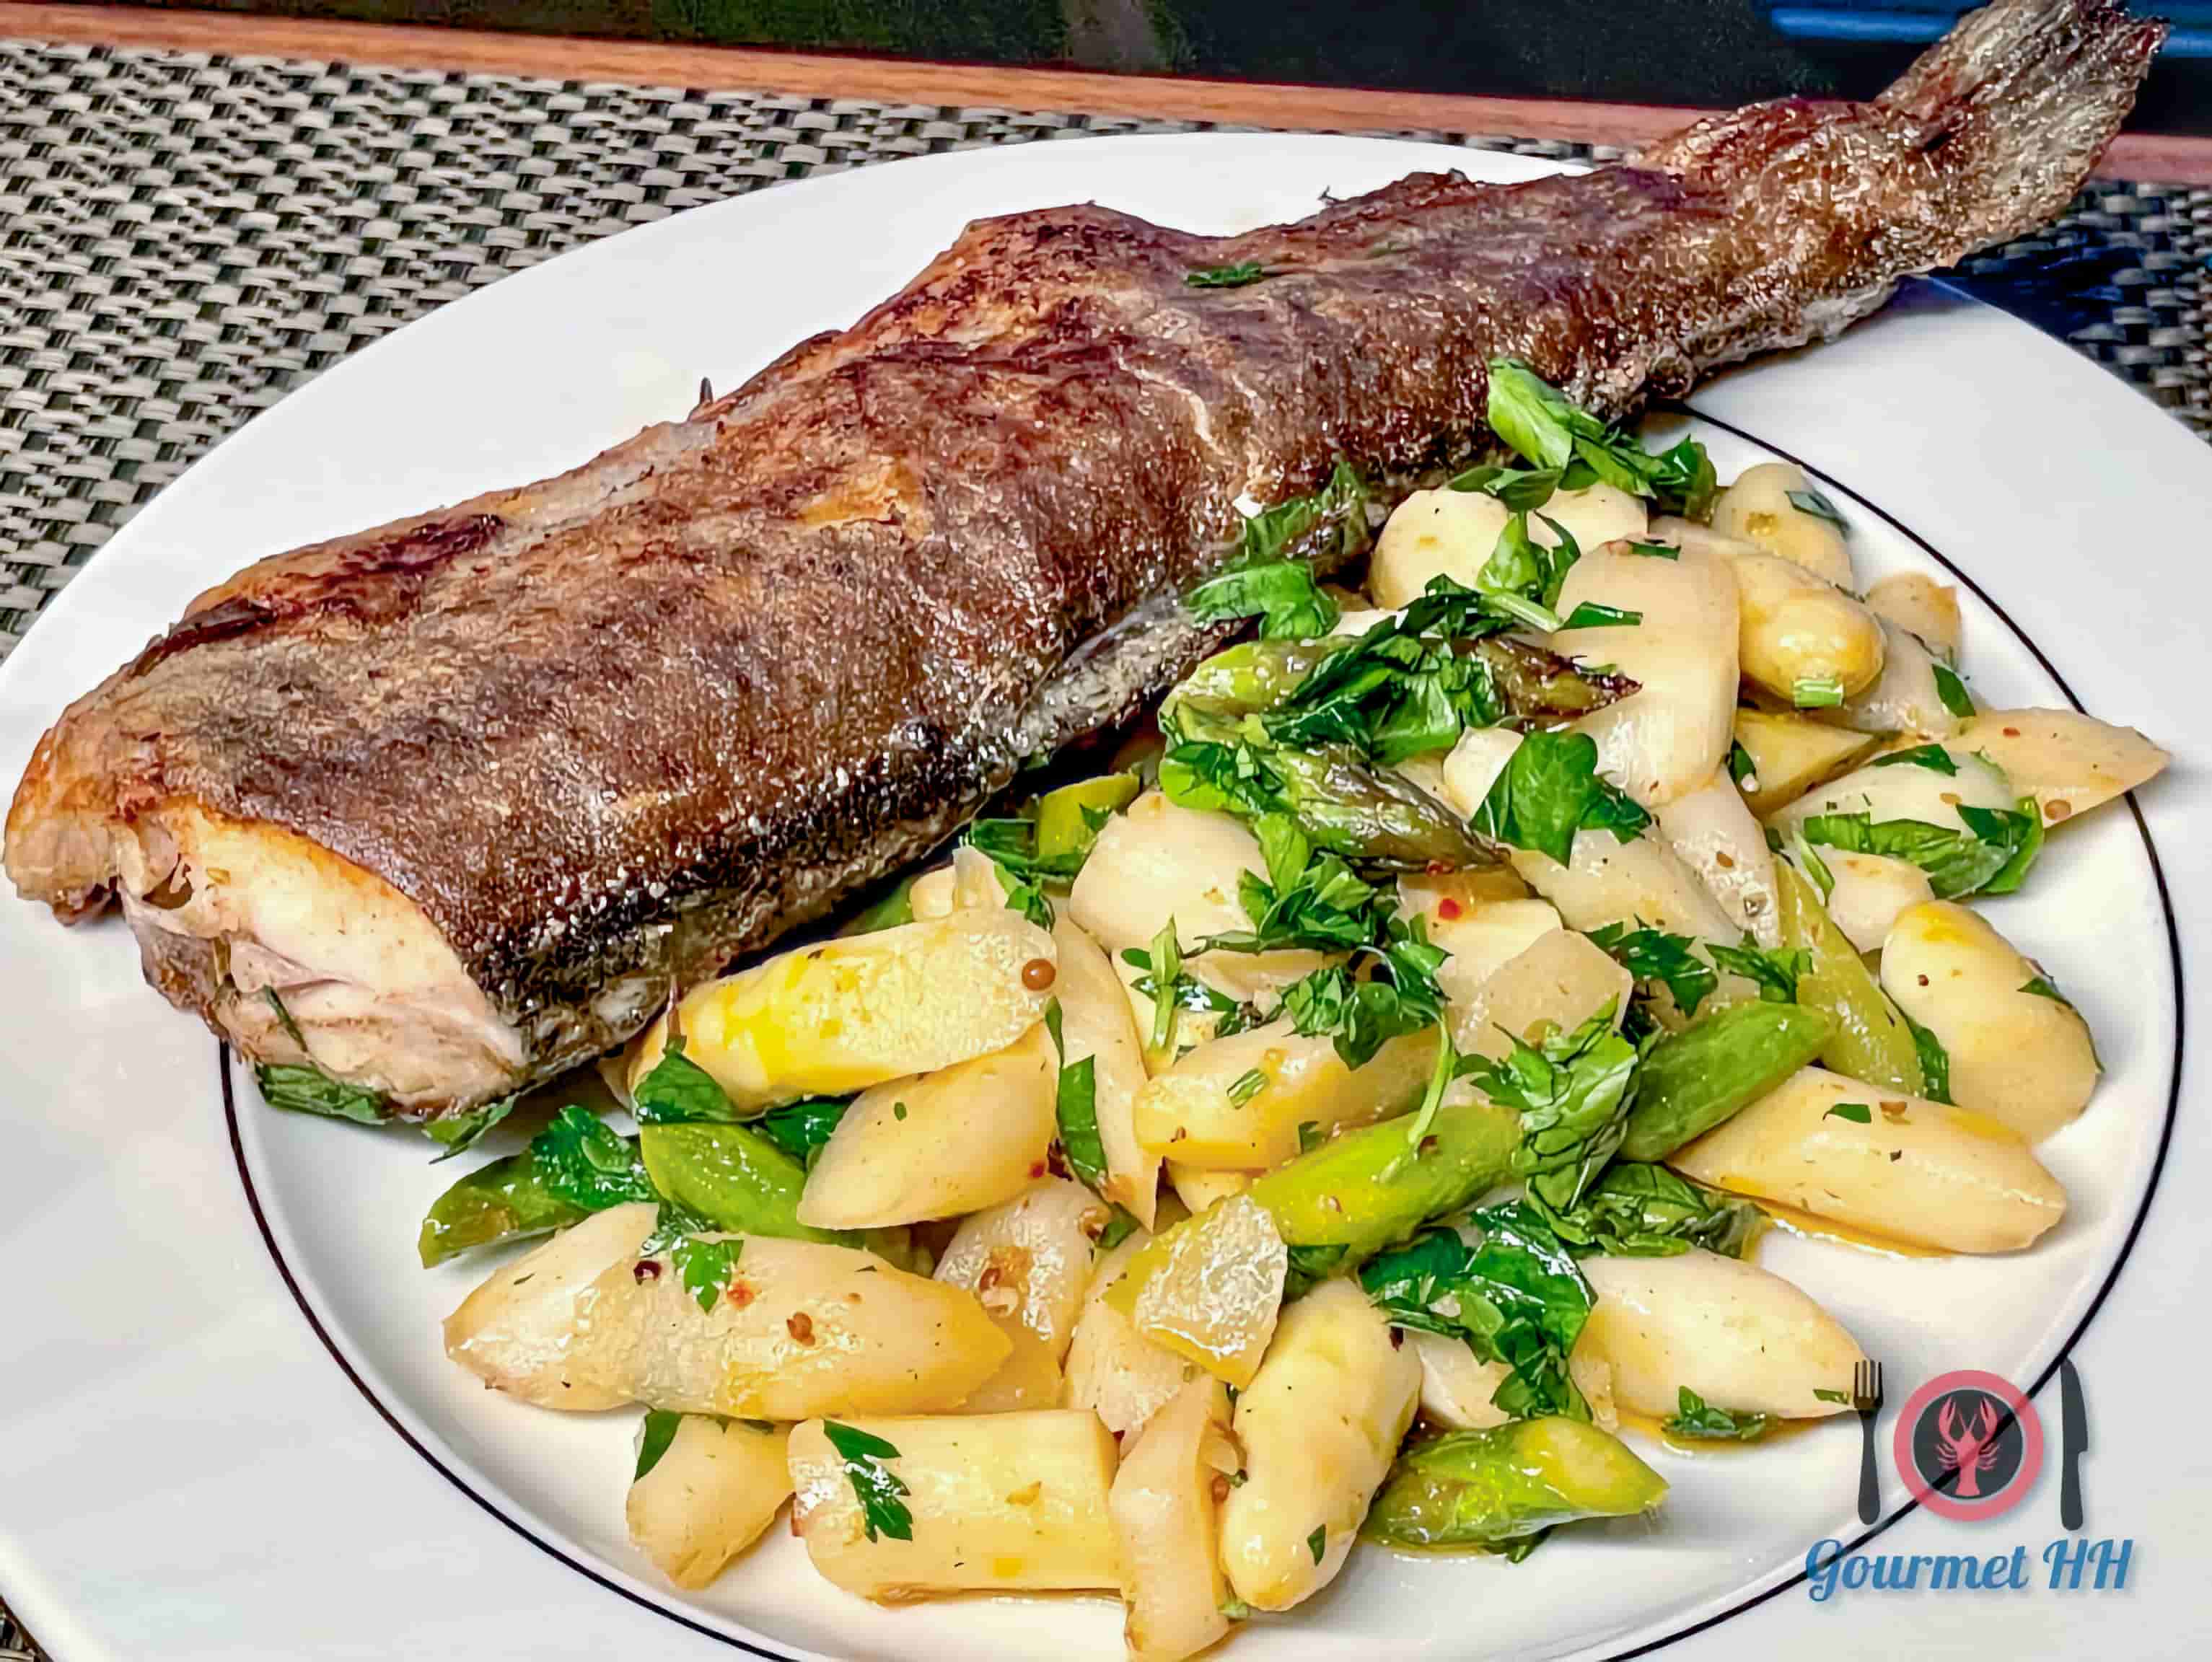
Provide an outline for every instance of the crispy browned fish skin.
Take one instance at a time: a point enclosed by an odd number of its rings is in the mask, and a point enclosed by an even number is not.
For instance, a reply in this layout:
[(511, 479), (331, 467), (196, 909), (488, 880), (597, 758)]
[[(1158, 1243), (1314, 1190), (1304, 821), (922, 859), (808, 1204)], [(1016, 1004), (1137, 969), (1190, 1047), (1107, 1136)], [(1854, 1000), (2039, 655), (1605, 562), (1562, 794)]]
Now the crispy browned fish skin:
[[(1317, 485), (1337, 456), (1394, 477), (1460, 455), (1481, 439), (1486, 358), (1513, 352), (1591, 408), (1620, 416), (1714, 365), (1832, 331), (1875, 306), (1895, 281), (2043, 221), (2062, 207), (2118, 124), (2163, 30), (2092, 0), (2029, 0), (1977, 14), (1876, 105), (1784, 100), (1705, 120), (1626, 166), (1504, 188), (1420, 174), (1292, 226), (1206, 240), (1089, 206), (1025, 213), (974, 225), (907, 288), (844, 333), (804, 343), (738, 391), (551, 481), (262, 561), (200, 597), (167, 634), (69, 711), (38, 749), (9, 815), (6, 864), (21, 892), (74, 916), (122, 886), (171, 905), (210, 874), (179, 866), (170, 820), (189, 812), (297, 833), (421, 908), (514, 1038), (515, 1056), (400, 1088), (415, 1110), (484, 1098), (569, 1066), (633, 1031), (669, 980), (706, 974), (926, 849), (1012, 776), (1018, 762), (1160, 691), (1210, 640), (1167, 614), (1079, 653), (1146, 601), (1189, 585), (1231, 544), (1241, 494), (1272, 501)], [(296, 1055), (229, 976), (228, 941), (148, 937), (148, 971), (167, 995), (264, 1056)], [(1248, 288), (1193, 288), (1186, 273), (1248, 260), (1270, 273)], [(392, 1089), (393, 1071), (359, 1063), (354, 1075)]]

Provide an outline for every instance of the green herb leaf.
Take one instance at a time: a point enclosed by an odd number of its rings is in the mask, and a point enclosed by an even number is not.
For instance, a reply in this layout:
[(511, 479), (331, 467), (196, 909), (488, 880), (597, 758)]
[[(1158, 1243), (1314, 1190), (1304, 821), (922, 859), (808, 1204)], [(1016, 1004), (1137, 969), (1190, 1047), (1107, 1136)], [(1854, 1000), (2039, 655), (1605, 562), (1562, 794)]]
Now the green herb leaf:
[(1941, 701), (1951, 714), (1962, 719), (1971, 719), (1976, 713), (1975, 704), (1961, 677), (1947, 664), (1938, 661), (1932, 664), (1934, 679)]
[(2024, 984), (2019, 991), (2049, 999), (2072, 1008), (2071, 1004), (2049, 979), (2038, 974)]
[(619, 1136), (592, 1113), (576, 1105), (563, 1107), (530, 1143), (530, 1154), (546, 1189), (560, 1199), (590, 1212), (628, 1203), (659, 1200), (634, 1142)]
[(633, 1093), (635, 1118), (641, 1125), (694, 1122), (734, 1123), (738, 1117), (726, 1093), (711, 1075), (688, 1058), (683, 1036), (672, 1037), (654, 1066), (640, 1081)]
[(1490, 361), (1486, 422), (1500, 440), (1540, 469), (1564, 470), (1574, 456), (1574, 423), (1583, 415), (1522, 361), (1494, 357)]
[(1107, 1223), (1095, 1244), (1095, 1250), (1100, 1253), (1111, 1250), (1141, 1226), (1136, 1218), (1117, 1204), (1113, 1207)]
[(644, 1417), (641, 1439), (637, 1453), (633, 1482), (641, 1481), (654, 1469), (672, 1443), (684, 1417), (679, 1412), (649, 1409)]
[(1936, 897), (1948, 901), (1979, 892), (2003, 893), (2017, 886), (2040, 847), (2043, 828), (2037, 815), (1961, 805), (1957, 810), (1967, 830), (1960, 831), (1909, 819), (1874, 822), (1869, 813), (1813, 815), (1798, 828), (1807, 844), (1901, 858), (1919, 867), (1927, 875)]
[(1717, 986), (1718, 978), (1713, 967), (1693, 955), (1694, 942), (1689, 937), (1640, 926), (1632, 931), (1625, 921), (1586, 931), (1589, 939), (1610, 955), (1640, 981), (1657, 981), (1667, 986), (1684, 1016), (1694, 1016), (1700, 1004)]
[(1753, 1203), (1699, 1186), (1659, 1164), (1618, 1160), (1608, 1166), (1580, 1204), (1565, 1212), (1544, 1211), (1547, 1223), (1570, 1250), (1579, 1253), (1599, 1252), (1617, 1256), (1670, 1256), (1697, 1248), (1741, 1259), (1763, 1224), (1763, 1214)]
[(1357, 470), (1340, 457), (1334, 464), (1329, 479), (1316, 491), (1288, 500), (1248, 519), (1243, 527), (1241, 563), (1249, 567), (1279, 561), (1295, 550), (1314, 558), (1349, 559), (1366, 546), (1370, 533), (1366, 513), (1368, 498), (1365, 486)]
[(881, 1438), (835, 1421), (823, 1421), (824, 1435), (839, 1457), (861, 1507), (866, 1538), (872, 1542), (882, 1537), (909, 1543), (913, 1538), (913, 1519), (903, 1500), (911, 1492), (904, 1483), (881, 1463), (899, 1457), (898, 1448)]
[(1300, 560), (1235, 567), (1204, 581), (1190, 592), (1185, 601), (1194, 619), (1202, 622), (1259, 616), (1262, 639), (1325, 637), (1338, 622), (1339, 610), (1334, 602), (1320, 589), (1311, 565)]
[(1275, 743), (1304, 749), (1328, 742), (1348, 743), (1370, 760), (1391, 767), (1413, 756), (1449, 749), (1467, 727), (1494, 725), (1506, 712), (1489, 666), (1481, 657), (1457, 655), (1450, 640), (1497, 631), (1509, 620), (1486, 614), (1480, 597), (1438, 578), (1423, 597), (1320, 659), (1279, 706), (1261, 719), (1266, 736)]
[(1525, 513), (1542, 506), (1559, 486), (1562, 470), (1556, 469), (1519, 470), (1494, 465), (1480, 465), (1466, 470), (1449, 481), (1449, 488), (1462, 492), (1481, 492), (1497, 499), (1513, 513)]
[(1316, 1527), (1307, 1538), (1307, 1545), (1316, 1567), (1322, 1562), (1325, 1555), (1327, 1542), (1327, 1529), (1325, 1525)]
[(1816, 1399), (1828, 1403), (1849, 1405), (1853, 1400), (1850, 1393), (1846, 1392), (1816, 1387), (1814, 1392)]
[(1728, 765), (1731, 779), (1741, 787), (1748, 782), (1755, 786), (1756, 780), (1755, 765), (1750, 753), (1739, 743), (1732, 743)]
[(1716, 943), (1707, 948), (1717, 967), (1754, 982), (1763, 1001), (1796, 1004), (1799, 978), (1811, 971), (1811, 954), (1806, 949), (1765, 949), (1748, 941), (1741, 947), (1729, 947)]
[(1833, 502), (1820, 491), (1809, 486), (1803, 490), (1789, 490), (1787, 496), (1791, 504), (1802, 513), (1831, 524), (1839, 531), (1848, 531), (1848, 525)]
[(1286, 1302), (1302, 1296), (1315, 1285), (1329, 1277), (1345, 1258), (1348, 1248), (1342, 1243), (1292, 1245), (1288, 1249), (1288, 1262), (1283, 1297)]
[(1840, 679), (1833, 676), (1821, 677), (1800, 677), (1793, 682), (1792, 702), (1799, 708), (1836, 707), (1844, 703), (1844, 691)]
[(1633, 627), (1641, 625), (1643, 615), (1639, 612), (1585, 602), (1578, 604), (1562, 623), (1563, 629), (1576, 629), (1604, 627)]
[(1248, 261), (1210, 268), (1197, 269), (1185, 273), (1184, 280), (1187, 286), (1202, 288), (1224, 288), (1242, 287), (1260, 282), (1271, 274), (1261, 264)]
[(1625, 545), (1631, 554), (1645, 557), (1662, 559), (1679, 562), (1680, 549), (1674, 545), (1631, 539)]
[(1912, 1020), (1900, 1010), (1898, 1013), (1904, 1018), (1911, 1034), (1923, 1077), (1923, 1095), (1930, 1101), (1948, 1104), (1954, 1102), (1950, 1092), (1950, 1066), (1948, 1052), (1937, 1035)]
[(444, 1152), (433, 1158), (431, 1164), (441, 1163), (475, 1145), (492, 1128), (507, 1118), (520, 1098), (519, 1093), (462, 1113), (444, 1114), (423, 1123), (423, 1132), (444, 1149)]
[(1621, 843), (1631, 841), (1651, 822), (1647, 812), (1596, 773), (1598, 748), (1589, 734), (1536, 731), (1525, 736), (1473, 817), (1474, 830), (1515, 846), (1540, 851), (1562, 864), (1569, 864), (1575, 832), (1586, 827), (1610, 830)]
[(1948, 776), (1956, 776), (1958, 769), (1956, 761), (1941, 744), (1932, 743), (1887, 754), (1875, 759), (1872, 765), (1875, 767), (1916, 766)]
[(1680, 1439), (1757, 1441), (1769, 1429), (1769, 1416), (1760, 1413), (1736, 1413), (1711, 1405), (1686, 1386), (1678, 1390), (1678, 1412), (1662, 1422), (1663, 1431)]
[(1462, 1058), (1457, 1070), (1494, 1102), (1519, 1112), (1524, 1139), (1512, 1157), (1512, 1170), (1526, 1178), (1528, 1191), (1552, 1210), (1564, 1212), (1577, 1204), (1624, 1139), (1639, 1055), (1635, 1046), (1613, 1031), (1613, 1010), (1610, 1005), (1571, 1032), (1553, 1032), (1535, 1046), (1509, 1033), (1512, 1052), (1501, 1063), (1474, 1053)]
[(1047, 1003), (1044, 1020), (1061, 1062), (1058, 1076), (1056, 1109), (1059, 1138), (1069, 1169), (1089, 1188), (1103, 1194), (1106, 1177), (1107, 1162), (1096, 1112), (1095, 1058), (1087, 1056), (1072, 1064), (1066, 1063), (1061, 1007), (1056, 997)]
[(1300, 1154), (1310, 1153), (1327, 1140), (1317, 1121), (1300, 1122), (1297, 1130), (1297, 1141)]
[(1869, 1106), (1863, 1103), (1838, 1101), (1823, 1114), (1823, 1118), (1835, 1118), (1859, 1125), (1871, 1125), (1872, 1113)]
[(1589, 1410), (1568, 1376), (1567, 1362), (1593, 1303), (1591, 1290), (1570, 1255), (1540, 1214), (1523, 1201), (1475, 1210), (1470, 1221), (1482, 1232), (1480, 1244), (1469, 1247), (1453, 1229), (1429, 1228), (1406, 1246), (1373, 1258), (1359, 1272), (1363, 1289), (1391, 1325), (1462, 1338), (1481, 1360), (1505, 1362), (1514, 1371), (1492, 1398), (1498, 1406), (1513, 1416), (1563, 1412), (1587, 1421)]
[(254, 1074), (264, 1099), (270, 1107), (371, 1125), (381, 1124), (392, 1113), (387, 1101), (380, 1095), (336, 1079), (313, 1065), (256, 1064)]
[(785, 1153), (810, 1168), (831, 1136), (850, 1103), (850, 1097), (809, 1097), (771, 1109), (750, 1123), (751, 1128), (768, 1137)]
[(670, 1246), (671, 1259), (686, 1289), (693, 1295), (702, 1312), (711, 1313), (717, 1301), (731, 1284), (744, 1243), (742, 1237), (711, 1240), (688, 1234)]

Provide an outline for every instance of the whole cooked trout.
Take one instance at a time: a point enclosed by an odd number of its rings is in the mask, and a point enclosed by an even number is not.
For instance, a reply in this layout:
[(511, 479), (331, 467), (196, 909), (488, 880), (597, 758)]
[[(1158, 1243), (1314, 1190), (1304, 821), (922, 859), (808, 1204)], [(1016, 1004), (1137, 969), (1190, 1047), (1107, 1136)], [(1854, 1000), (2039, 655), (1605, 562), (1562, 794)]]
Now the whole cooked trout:
[[(5, 864), (20, 891), (73, 919), (119, 900), (155, 986), (259, 1061), (313, 1065), (419, 1117), (499, 1098), (622, 1042), (667, 996), (928, 850), (1032, 759), (1134, 712), (1219, 642), (1175, 597), (1232, 555), (1246, 508), (1314, 492), (1344, 461), (1382, 494), (1485, 443), (1486, 361), (1509, 353), (1601, 415), (1621, 419), (1717, 365), (1832, 332), (1877, 306), (1898, 281), (2037, 225), (2061, 209), (2118, 127), (2163, 31), (2100, 0), (2011, 0), (1973, 15), (1875, 104), (1784, 100), (1704, 120), (1623, 166), (1506, 187), (1421, 173), (1293, 225), (1210, 240), (1082, 205), (1018, 214), (972, 226), (908, 286), (846, 331), (804, 342), (740, 388), (558, 477), (259, 561), (198, 598), (171, 629), (65, 712), (38, 746), (8, 816)], [(1258, 280), (1212, 287), (1188, 279), (1231, 266)]]

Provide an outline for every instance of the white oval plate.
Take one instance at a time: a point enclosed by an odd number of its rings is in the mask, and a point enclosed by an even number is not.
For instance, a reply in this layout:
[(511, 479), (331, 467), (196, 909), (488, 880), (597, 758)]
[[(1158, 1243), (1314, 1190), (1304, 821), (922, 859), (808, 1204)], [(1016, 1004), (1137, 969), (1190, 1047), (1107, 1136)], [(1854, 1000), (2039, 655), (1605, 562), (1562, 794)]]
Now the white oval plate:
[[(0, 1177), (0, 1242), (10, 1267), (0, 1319), (0, 1586), (58, 1655), (593, 1654), (650, 1643), (661, 1654), (1107, 1658), (1119, 1655), (1119, 1609), (1108, 1599), (963, 1600), (887, 1612), (830, 1589), (780, 1530), (702, 1595), (673, 1593), (627, 1545), (621, 1517), (635, 1416), (550, 1416), (489, 1395), (441, 1356), (437, 1324), (485, 1266), (416, 1267), (412, 1241), (423, 1207), (452, 1178), (419, 1137), (273, 1114), (227, 1078), (210, 1038), (144, 988), (118, 924), (68, 932), (14, 903), (0, 906), (0, 1040), (16, 1074)], [(1938, 1370), (1974, 1366), (2038, 1387), (2120, 1272), (2158, 1174), (2180, 1077), (2180, 918), (2212, 901), (2202, 840), (2180, 833), (2195, 759), (2206, 579), (2193, 555), (2212, 516), (2212, 458), (2141, 398), (2024, 325), (1932, 288), (1838, 343), (1723, 378), (1692, 397), (1723, 476), (1776, 450), (1802, 460), (1850, 517), (1862, 574), (1940, 565), (1964, 585), (1967, 668), (1985, 705), (2068, 702), (2143, 727), (2179, 753), (2177, 777), (2054, 838), (2028, 891), (1990, 910), (2085, 1010), (2111, 1071), (2090, 1112), (2043, 1150), (2073, 1198), (2064, 1224), (2023, 1258), (1905, 1261), (1778, 1238), (1762, 1260), (1812, 1290), (1887, 1362), (1893, 1405)], [(582, 250), (434, 314), (329, 373), (219, 448), (118, 537), (0, 671), (0, 782), (11, 786), (40, 731), (210, 584), (255, 556), (566, 467), (692, 403), (702, 374), (729, 386), (805, 334), (847, 323), (908, 277), (974, 216), (1082, 198), (1212, 232), (1291, 218), (1424, 166), (1510, 181), (1553, 170), (1528, 159), (1371, 139), (1206, 135), (988, 150), (876, 168), (704, 209)], [(1854, 1537), (1857, 1428), (1841, 1420), (1759, 1451), (1694, 1458), (1646, 1449), (1674, 1486), (1662, 1519), (1571, 1530), (1521, 1566), (1360, 1554), (1328, 1594), (1232, 1641), (1249, 1658), (1617, 1656), (1698, 1629), (1714, 1646), (1731, 1614), (1792, 1580), (1811, 1541)], [(2203, 1136), (2168, 1162), (2205, 1172)], [(1890, 1516), (1905, 1500), (1884, 1453)]]

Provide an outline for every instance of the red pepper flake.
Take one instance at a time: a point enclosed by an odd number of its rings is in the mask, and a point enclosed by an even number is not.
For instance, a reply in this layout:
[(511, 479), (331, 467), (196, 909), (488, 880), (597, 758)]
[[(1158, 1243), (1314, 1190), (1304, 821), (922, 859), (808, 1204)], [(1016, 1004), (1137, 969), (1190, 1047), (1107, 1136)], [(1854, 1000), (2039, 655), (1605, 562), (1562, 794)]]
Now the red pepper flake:
[(756, 1295), (750, 1285), (740, 1280), (733, 1280), (726, 1292), (725, 1297), (736, 1307), (741, 1309), (745, 1307), (752, 1302)]
[(1040, 1179), (1047, 1174), (1048, 1168), (1048, 1163), (1042, 1160), (1032, 1162), (1029, 1171), (1030, 1177), (1033, 1180)]
[(646, 1259), (639, 1261), (634, 1267), (634, 1278), (640, 1284), (657, 1280), (661, 1272), (661, 1266), (658, 1260), (653, 1259)]
[(1445, 920), (1455, 920), (1462, 917), (1464, 909), (1459, 901), (1449, 895), (1439, 898), (1436, 912), (1439, 919)]

